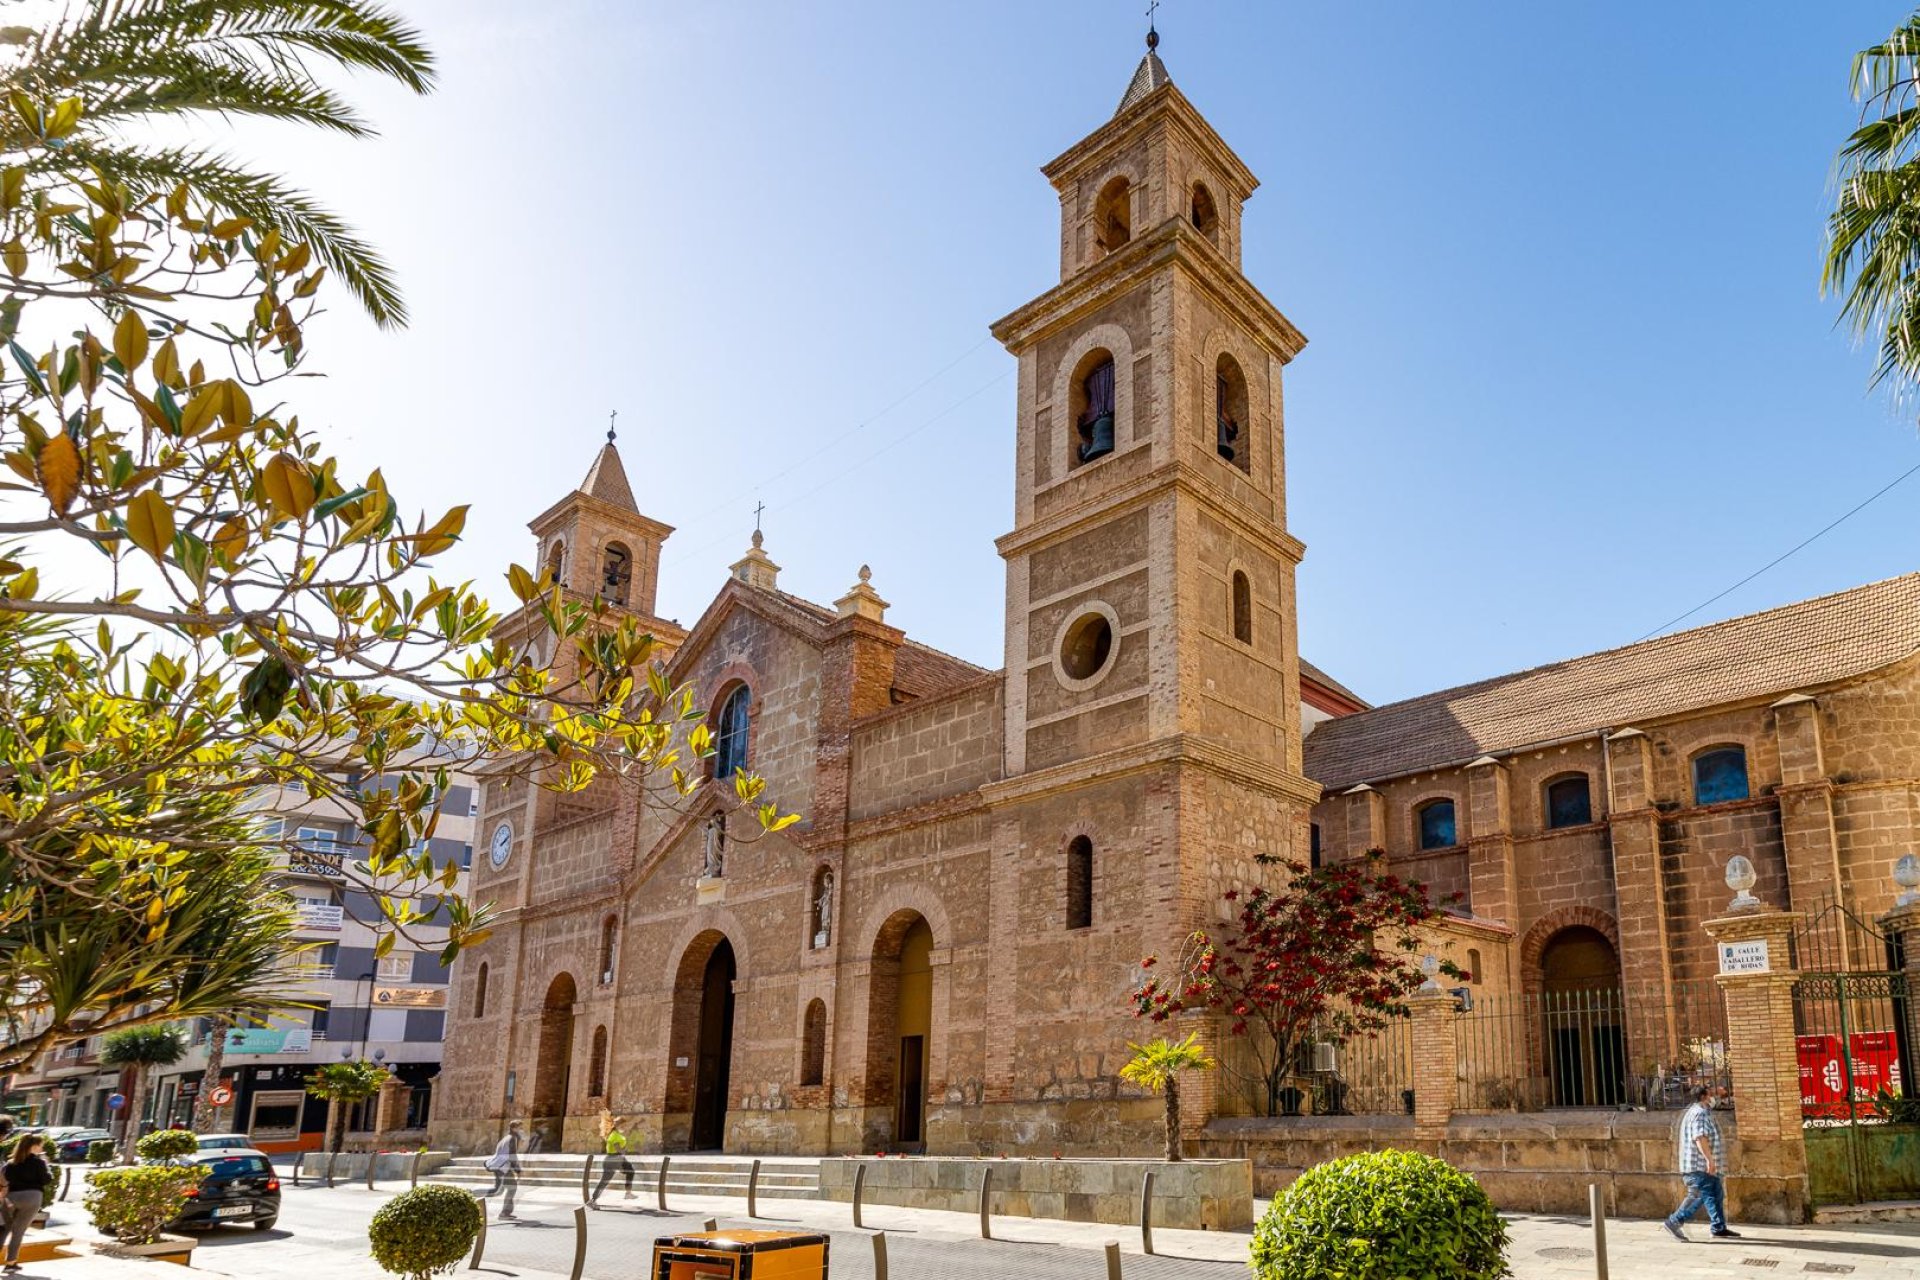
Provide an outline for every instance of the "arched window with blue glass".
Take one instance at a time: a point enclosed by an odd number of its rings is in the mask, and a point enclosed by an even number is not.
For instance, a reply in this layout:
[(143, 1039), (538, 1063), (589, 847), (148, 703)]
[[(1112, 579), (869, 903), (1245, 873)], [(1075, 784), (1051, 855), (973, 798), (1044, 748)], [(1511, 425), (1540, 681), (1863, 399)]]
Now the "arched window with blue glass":
[(1711, 748), (1695, 755), (1692, 762), (1694, 801), (1697, 806), (1748, 799), (1751, 791), (1744, 747), (1731, 745)]
[(1589, 777), (1584, 772), (1562, 776), (1547, 783), (1545, 790), (1547, 825), (1549, 829), (1585, 825), (1592, 822), (1592, 811)]
[(724, 780), (746, 769), (749, 737), (751, 693), (745, 684), (735, 687), (723, 701), (713, 724), (714, 742), (714, 777)]
[(1436, 799), (1421, 805), (1416, 812), (1416, 826), (1419, 848), (1425, 850), (1451, 847), (1457, 843), (1455, 803), (1450, 799)]

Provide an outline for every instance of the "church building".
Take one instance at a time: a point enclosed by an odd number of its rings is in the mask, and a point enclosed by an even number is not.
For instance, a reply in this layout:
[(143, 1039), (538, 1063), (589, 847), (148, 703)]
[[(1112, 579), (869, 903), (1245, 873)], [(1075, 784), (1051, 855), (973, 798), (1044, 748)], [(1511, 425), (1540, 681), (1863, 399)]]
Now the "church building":
[[(470, 894), (499, 908), (498, 928), (458, 960), (432, 1139), (465, 1151), (490, 1148), (511, 1116), (528, 1120), (553, 1149), (592, 1150), (602, 1109), (628, 1117), (647, 1149), (783, 1153), (1157, 1150), (1161, 1104), (1118, 1078), (1129, 1044), (1151, 1033), (1128, 1002), (1144, 954), (1175, 955), (1192, 931), (1222, 919), (1224, 893), (1255, 878), (1260, 852), (1316, 863), (1384, 850), (1396, 869), (1460, 900), (1436, 939), (1486, 993), (1540, 991), (1566, 980), (1656, 990), (1709, 973), (1712, 950), (1701, 929), (1736, 852), (1754, 862), (1760, 896), (1797, 907), (1835, 898), (1868, 915), (1892, 902), (1888, 870), (1920, 824), (1920, 575), (1376, 709), (1297, 655), (1295, 573), (1305, 548), (1287, 530), (1282, 374), (1306, 339), (1241, 272), (1243, 210), (1257, 180), (1176, 86), (1151, 48), (1109, 120), (1043, 168), (1060, 197), (1060, 281), (992, 326), (1018, 365), (1013, 527), (996, 543), (1006, 566), (1004, 667), (988, 671), (907, 638), (865, 569), (830, 606), (787, 594), (760, 534), (690, 630), (657, 615), (658, 561), (672, 529), (640, 512), (611, 439), (579, 488), (531, 522), (540, 563), (572, 594), (632, 612), (670, 650), (669, 677), (697, 688), (717, 739), (709, 783), (670, 810), (604, 777), (581, 795), (554, 794), (503, 775), (484, 786)], [(1630, 1002), (1618, 1052), (1633, 1059), (1670, 1054), (1678, 1031), (1654, 1001)], [(736, 808), (730, 776), (744, 767), (801, 823), (769, 836)], [(1214, 1073), (1185, 1086), (1189, 1124), (1246, 1109)]]

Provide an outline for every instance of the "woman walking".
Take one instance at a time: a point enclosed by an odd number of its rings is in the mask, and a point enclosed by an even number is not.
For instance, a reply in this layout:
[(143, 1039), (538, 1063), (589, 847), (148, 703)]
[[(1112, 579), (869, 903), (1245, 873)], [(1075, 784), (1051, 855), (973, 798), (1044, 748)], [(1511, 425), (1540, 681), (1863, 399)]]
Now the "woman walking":
[(20, 1271), (19, 1255), (26, 1233), (42, 1206), (46, 1192), (54, 1178), (51, 1168), (40, 1152), (44, 1140), (38, 1135), (28, 1135), (16, 1140), (9, 1158), (0, 1172), (4, 1179), (4, 1215), (5, 1253), (4, 1272)]

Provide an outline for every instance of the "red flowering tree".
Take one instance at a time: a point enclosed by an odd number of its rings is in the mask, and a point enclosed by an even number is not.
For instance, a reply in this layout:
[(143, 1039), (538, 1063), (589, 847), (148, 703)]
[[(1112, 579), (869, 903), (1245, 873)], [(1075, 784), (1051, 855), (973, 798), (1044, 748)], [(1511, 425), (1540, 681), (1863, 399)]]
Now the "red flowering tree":
[[(1259, 863), (1285, 871), (1289, 883), (1278, 893), (1261, 887), (1225, 895), (1239, 906), (1237, 923), (1219, 936), (1196, 931), (1177, 964), (1153, 974), (1158, 956), (1142, 961), (1150, 976), (1132, 993), (1136, 1014), (1160, 1023), (1190, 1009), (1215, 1011), (1230, 1016), (1229, 1035), (1246, 1040), (1254, 1083), (1264, 1092), (1266, 1116), (1278, 1115), (1281, 1091), (1311, 1030), (1340, 1040), (1377, 1033), (1406, 1011), (1403, 999), (1424, 982), (1417, 930), (1458, 899), (1431, 900), (1424, 886), (1392, 875), (1380, 850), (1364, 858), (1313, 869), (1296, 861), (1261, 855)], [(1463, 979), (1466, 972), (1443, 958), (1438, 971)]]

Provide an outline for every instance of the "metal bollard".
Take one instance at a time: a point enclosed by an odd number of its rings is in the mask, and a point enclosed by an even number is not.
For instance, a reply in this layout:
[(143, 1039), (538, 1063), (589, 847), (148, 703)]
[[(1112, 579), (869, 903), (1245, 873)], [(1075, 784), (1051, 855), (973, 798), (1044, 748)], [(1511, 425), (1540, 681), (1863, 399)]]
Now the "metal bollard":
[(480, 1221), (479, 1229), (476, 1235), (469, 1266), (469, 1270), (478, 1270), (481, 1266), (487, 1235), (487, 1203), (484, 1197), (475, 1194), (474, 1198), (479, 1209)]
[(1117, 1242), (1107, 1242), (1104, 1247), (1107, 1275), (1108, 1280), (1122, 1280), (1122, 1264), (1120, 1247)]
[(593, 1153), (588, 1153), (585, 1158), (581, 1179), (580, 1189), (582, 1204), (591, 1204), (591, 1197), (589, 1189), (594, 1157)]
[(587, 1252), (587, 1208), (583, 1205), (575, 1208), (574, 1212), (576, 1235), (574, 1256), (569, 1280), (581, 1280)]
[(862, 1201), (867, 1168), (863, 1162), (856, 1165), (852, 1195), (852, 1224), (857, 1229), (863, 1229), (862, 1214)]
[(991, 1166), (983, 1166), (979, 1197), (979, 1215), (980, 1235), (981, 1239), (991, 1239), (989, 1211), (992, 1171)]
[(662, 1154), (657, 1176), (657, 1209), (663, 1213), (668, 1211), (667, 1196), (667, 1181), (670, 1158), (667, 1154)]
[(1596, 1184), (1590, 1184), (1590, 1210), (1594, 1240), (1596, 1280), (1608, 1280), (1609, 1272), (1604, 1214), (1600, 1187)]
[(424, 1152), (417, 1150), (413, 1153), (410, 1163), (409, 1182), (410, 1188), (417, 1187), (418, 1181), (420, 1160)]
[(874, 1274), (875, 1280), (888, 1280), (888, 1269), (886, 1236), (884, 1232), (878, 1232), (873, 1236), (874, 1266)]
[(375, 1191), (375, 1167), (377, 1159), (377, 1152), (369, 1152), (365, 1181), (366, 1189), (370, 1191)]
[(1151, 1225), (1151, 1208), (1155, 1171), (1150, 1168), (1145, 1171), (1141, 1192), (1140, 1213), (1142, 1234), (1143, 1252), (1147, 1255), (1154, 1255)]
[(760, 1159), (756, 1158), (751, 1163), (747, 1193), (747, 1217), (752, 1218), (758, 1217), (757, 1210), (757, 1186), (761, 1165)]
[(73, 1165), (62, 1165), (61, 1170), (61, 1183), (56, 1197), (57, 1201), (65, 1201), (73, 1181), (75, 1169)]
[(304, 1160), (306, 1152), (302, 1151), (297, 1153), (291, 1169), (291, 1180), (294, 1186), (300, 1186)]

